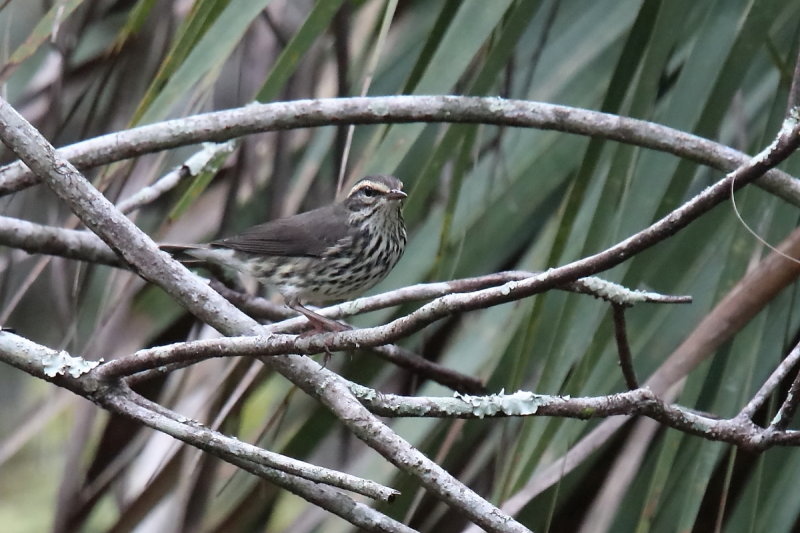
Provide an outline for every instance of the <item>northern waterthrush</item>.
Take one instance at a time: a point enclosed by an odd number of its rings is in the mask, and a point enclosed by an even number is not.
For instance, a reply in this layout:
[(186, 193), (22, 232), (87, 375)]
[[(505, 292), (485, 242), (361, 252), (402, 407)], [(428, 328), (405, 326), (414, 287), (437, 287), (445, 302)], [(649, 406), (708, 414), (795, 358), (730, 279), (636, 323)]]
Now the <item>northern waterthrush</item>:
[(252, 227), (237, 235), (212, 242), (204, 246), (168, 246), (164, 248), (179, 259), (184, 256), (241, 272), (277, 289), (284, 297), (288, 306), (304, 315), (318, 328), (341, 329), (341, 325), (305, 308), (302, 303), (317, 303), (354, 297), (374, 286), (388, 275), (403, 253), (407, 238), (400, 205), (405, 197), (402, 181), (390, 175), (374, 175), (358, 180), (343, 200), (320, 208)]

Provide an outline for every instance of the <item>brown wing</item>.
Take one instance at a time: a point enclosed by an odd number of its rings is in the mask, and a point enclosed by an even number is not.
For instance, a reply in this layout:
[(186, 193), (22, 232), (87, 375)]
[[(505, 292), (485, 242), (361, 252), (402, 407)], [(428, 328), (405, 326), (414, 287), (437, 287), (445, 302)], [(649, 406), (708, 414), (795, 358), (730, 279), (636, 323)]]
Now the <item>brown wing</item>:
[(214, 247), (223, 247), (254, 254), (277, 256), (321, 256), (326, 249), (347, 235), (347, 210), (339, 203), (252, 227), (237, 235), (210, 243)]

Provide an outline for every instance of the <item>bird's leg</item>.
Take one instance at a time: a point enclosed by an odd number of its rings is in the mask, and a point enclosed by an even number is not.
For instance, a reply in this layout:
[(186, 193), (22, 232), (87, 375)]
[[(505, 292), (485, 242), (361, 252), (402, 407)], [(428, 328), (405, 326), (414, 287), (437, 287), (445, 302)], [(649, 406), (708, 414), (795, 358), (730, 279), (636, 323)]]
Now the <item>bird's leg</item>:
[[(311, 325), (311, 329), (299, 335), (303, 337), (323, 332), (335, 332), (349, 330), (351, 327), (321, 315), (315, 312), (310, 310), (297, 302), (292, 302), (286, 301), (287, 306), (306, 317)], [(324, 348), (325, 354), (323, 357), (323, 368), (326, 367), (328, 362), (332, 356), (329, 346), (325, 345)]]
[(297, 302), (287, 302), (287, 306), (306, 317), (312, 326), (312, 330), (306, 333), (306, 335), (321, 332), (337, 332), (351, 329), (351, 327), (329, 318), (323, 316), (309, 309)]

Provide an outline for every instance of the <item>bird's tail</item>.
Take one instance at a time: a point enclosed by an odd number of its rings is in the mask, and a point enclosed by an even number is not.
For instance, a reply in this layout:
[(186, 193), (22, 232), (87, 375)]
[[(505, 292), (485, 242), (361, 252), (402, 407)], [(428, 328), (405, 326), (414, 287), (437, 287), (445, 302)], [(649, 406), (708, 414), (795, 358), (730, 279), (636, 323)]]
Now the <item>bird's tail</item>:
[(176, 260), (186, 264), (197, 264), (205, 262), (194, 255), (190, 251), (199, 249), (199, 247), (190, 245), (160, 244), (159, 246), (160, 250), (167, 252)]
[(163, 244), (159, 246), (161, 250), (171, 254), (173, 258), (190, 268), (198, 268), (208, 271), (215, 278), (232, 287), (240, 285), (239, 274), (246, 271), (246, 264), (236, 256), (234, 250), (212, 248), (204, 246)]

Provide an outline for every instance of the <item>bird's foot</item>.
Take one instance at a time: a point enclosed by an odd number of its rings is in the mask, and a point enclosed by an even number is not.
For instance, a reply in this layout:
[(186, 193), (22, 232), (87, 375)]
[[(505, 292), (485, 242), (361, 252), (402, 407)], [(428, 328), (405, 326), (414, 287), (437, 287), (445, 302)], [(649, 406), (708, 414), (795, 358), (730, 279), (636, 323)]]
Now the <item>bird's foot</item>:
[[(323, 316), (299, 304), (286, 304), (292, 309), (306, 317), (310, 324), (311, 328), (300, 334), (299, 337), (308, 337), (319, 333), (344, 331), (352, 329), (351, 326), (341, 323), (337, 321)], [(324, 353), (322, 367), (326, 367), (332, 356), (331, 348), (326, 344), (324, 347)]]

